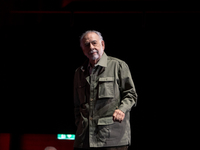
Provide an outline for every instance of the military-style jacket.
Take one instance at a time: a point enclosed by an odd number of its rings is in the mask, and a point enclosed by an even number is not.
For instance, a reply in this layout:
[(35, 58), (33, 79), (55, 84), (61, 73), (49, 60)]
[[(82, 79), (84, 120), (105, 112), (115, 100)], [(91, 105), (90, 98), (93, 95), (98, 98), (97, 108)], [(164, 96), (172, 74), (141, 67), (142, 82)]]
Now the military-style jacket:
[[(101, 147), (106, 147), (130, 145), (131, 143), (130, 116), (130, 111), (132, 107), (136, 105), (137, 96), (134, 84), (132, 80), (131, 74), (127, 65), (125, 62), (116, 58), (108, 56), (104, 53), (100, 60), (95, 66), (90, 75), (88, 65), (90, 61), (87, 61), (80, 67), (75, 71), (74, 84), (74, 94), (75, 116), (75, 122), (77, 129), (74, 147), (78, 148)], [(116, 109), (119, 109), (125, 113), (125, 118), (121, 123), (113, 121), (113, 114)]]

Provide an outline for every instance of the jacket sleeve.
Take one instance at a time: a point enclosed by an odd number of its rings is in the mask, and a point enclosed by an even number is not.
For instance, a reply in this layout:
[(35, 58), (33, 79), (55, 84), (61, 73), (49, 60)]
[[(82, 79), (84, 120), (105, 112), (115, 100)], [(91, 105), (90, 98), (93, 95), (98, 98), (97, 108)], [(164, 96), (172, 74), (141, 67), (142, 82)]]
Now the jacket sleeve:
[(121, 102), (119, 108), (122, 112), (126, 113), (126, 112), (131, 110), (132, 106), (136, 106), (137, 102), (137, 95), (136, 91), (132, 78), (128, 65), (124, 62), (123, 61), (120, 65), (119, 72), (120, 88), (121, 96)]
[(74, 109), (75, 121), (75, 125), (78, 126), (81, 114), (80, 116), (80, 103), (78, 95), (77, 88), (78, 87), (77, 84), (78, 86), (77, 79), (77, 69), (74, 76), (74, 92), (73, 90), (74, 94), (74, 97), (73, 95), (74, 99)]

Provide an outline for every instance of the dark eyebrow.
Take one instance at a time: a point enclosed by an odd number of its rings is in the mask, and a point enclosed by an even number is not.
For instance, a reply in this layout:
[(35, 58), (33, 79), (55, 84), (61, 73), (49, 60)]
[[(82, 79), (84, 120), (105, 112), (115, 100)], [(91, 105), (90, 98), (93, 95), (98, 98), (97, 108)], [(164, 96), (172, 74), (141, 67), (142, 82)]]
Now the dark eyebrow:
[(97, 40), (95, 40), (91, 42), (94, 43), (94, 42), (97, 43)]
[[(91, 40), (91, 43), (95, 43), (93, 42), (97, 43), (97, 40), (93, 40), (92, 42)], [(90, 42), (85, 42), (85, 45), (88, 45)]]

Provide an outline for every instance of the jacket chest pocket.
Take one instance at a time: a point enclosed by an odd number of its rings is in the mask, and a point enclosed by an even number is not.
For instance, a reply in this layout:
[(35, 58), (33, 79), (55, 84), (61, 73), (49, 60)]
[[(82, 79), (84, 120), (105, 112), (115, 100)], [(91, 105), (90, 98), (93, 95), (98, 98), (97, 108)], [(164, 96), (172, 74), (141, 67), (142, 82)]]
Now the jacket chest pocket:
[(98, 98), (113, 98), (114, 96), (114, 77), (102, 77), (104, 78), (99, 78), (99, 85)]

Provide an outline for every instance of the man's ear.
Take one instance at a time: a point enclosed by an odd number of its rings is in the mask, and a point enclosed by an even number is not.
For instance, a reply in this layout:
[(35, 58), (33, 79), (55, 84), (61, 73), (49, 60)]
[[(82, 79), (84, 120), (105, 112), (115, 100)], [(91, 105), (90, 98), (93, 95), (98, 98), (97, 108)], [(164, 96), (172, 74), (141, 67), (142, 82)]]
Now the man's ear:
[(105, 49), (105, 42), (102, 40), (101, 42), (103, 50)]

